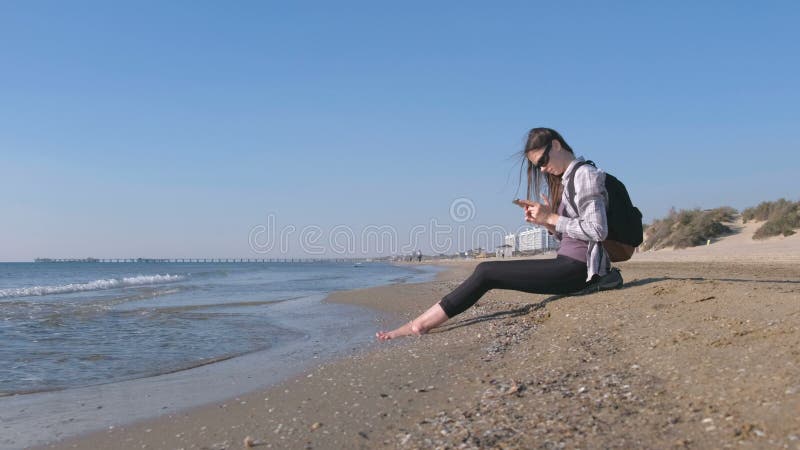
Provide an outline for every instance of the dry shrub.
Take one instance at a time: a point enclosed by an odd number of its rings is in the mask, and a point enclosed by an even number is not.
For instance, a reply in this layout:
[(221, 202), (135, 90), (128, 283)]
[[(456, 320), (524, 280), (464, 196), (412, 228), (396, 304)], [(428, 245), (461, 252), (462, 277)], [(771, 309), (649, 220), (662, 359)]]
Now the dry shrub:
[(730, 207), (723, 207), (710, 210), (702, 210), (698, 209), (677, 211), (673, 208), (665, 218), (656, 220), (648, 226), (645, 232), (645, 240), (642, 246), (642, 250), (658, 249), (670, 247), (683, 248), (705, 244), (708, 240), (731, 232), (731, 229), (723, 223), (730, 222), (735, 218), (737, 211)]
[(753, 239), (762, 239), (773, 236), (782, 235), (787, 236), (795, 234), (795, 229), (800, 228), (800, 202), (792, 202), (782, 198), (776, 201), (770, 202), (762, 202), (758, 206), (745, 209), (742, 213), (743, 220), (745, 223), (750, 220), (761, 221), (766, 221), (754, 234)]

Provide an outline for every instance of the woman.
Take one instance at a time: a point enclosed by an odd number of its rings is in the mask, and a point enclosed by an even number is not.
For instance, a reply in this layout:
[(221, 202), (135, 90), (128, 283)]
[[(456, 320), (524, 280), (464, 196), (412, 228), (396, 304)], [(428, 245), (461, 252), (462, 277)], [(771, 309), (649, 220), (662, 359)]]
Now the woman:
[[(527, 188), (528, 200), (533, 192), (541, 198), (542, 203), (525, 201), (525, 221), (545, 227), (561, 241), (557, 257), (550, 259), (485, 262), (478, 264), (473, 274), (454, 290), (418, 317), (390, 332), (380, 331), (376, 335), (379, 340), (387, 340), (403, 336), (424, 334), (472, 306), (483, 294), (492, 289), (509, 289), (540, 294), (567, 294), (577, 292), (595, 284), (599, 290), (620, 287), (623, 282), (618, 271), (610, 271), (610, 260), (601, 243), (607, 236), (606, 206), (608, 198), (605, 186), (605, 173), (589, 164), (578, 165), (584, 158), (576, 158), (572, 149), (557, 131), (547, 128), (534, 128), (529, 132), (523, 155), (527, 160), (528, 184)], [(564, 191), (568, 181), (574, 175), (574, 199), (579, 211), (574, 211)], [(548, 196), (541, 194), (540, 188), (547, 184)]]

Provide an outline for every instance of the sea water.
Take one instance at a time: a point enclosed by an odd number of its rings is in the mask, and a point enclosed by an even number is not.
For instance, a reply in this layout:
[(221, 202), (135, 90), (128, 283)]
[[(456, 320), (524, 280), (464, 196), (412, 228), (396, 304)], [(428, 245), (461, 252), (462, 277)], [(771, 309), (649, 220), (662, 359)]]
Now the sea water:
[[(432, 271), (380, 263), (365, 263), (357, 267), (348, 263), (0, 263), (0, 396), (77, 388), (166, 374), (288, 344), (307, 336), (307, 332), (287, 318), (300, 307), (308, 317), (314, 317), (317, 302), (309, 302), (309, 298), (322, 298), (326, 293), (391, 283), (422, 281), (430, 278)], [(318, 313), (330, 315), (332, 306), (325, 306)]]

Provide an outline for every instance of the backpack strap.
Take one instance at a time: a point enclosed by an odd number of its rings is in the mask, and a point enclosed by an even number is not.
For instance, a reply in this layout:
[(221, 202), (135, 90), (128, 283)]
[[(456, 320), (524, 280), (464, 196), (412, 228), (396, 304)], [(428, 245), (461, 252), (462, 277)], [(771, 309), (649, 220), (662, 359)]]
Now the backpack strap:
[(576, 214), (580, 217), (580, 213), (575, 202), (575, 182), (574, 180), (578, 170), (582, 166), (588, 164), (594, 167), (596, 167), (595, 163), (590, 160), (586, 161), (581, 161), (576, 164), (574, 169), (568, 181), (567, 186), (567, 198), (569, 202)]

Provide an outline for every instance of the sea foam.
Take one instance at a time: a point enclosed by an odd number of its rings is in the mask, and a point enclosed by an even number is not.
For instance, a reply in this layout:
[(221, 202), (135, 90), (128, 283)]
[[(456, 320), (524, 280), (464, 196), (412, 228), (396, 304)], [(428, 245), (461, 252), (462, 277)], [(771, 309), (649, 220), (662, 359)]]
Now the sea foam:
[(104, 290), (130, 286), (159, 284), (176, 282), (187, 278), (182, 275), (173, 275), (167, 274), (161, 275), (157, 274), (155, 275), (138, 275), (140, 276), (96, 280), (85, 283), (78, 283), (55, 286), (37, 286), (21, 288), (12, 288), (0, 289), (0, 299), (7, 298), (33, 296), (39, 296), (87, 291)]

